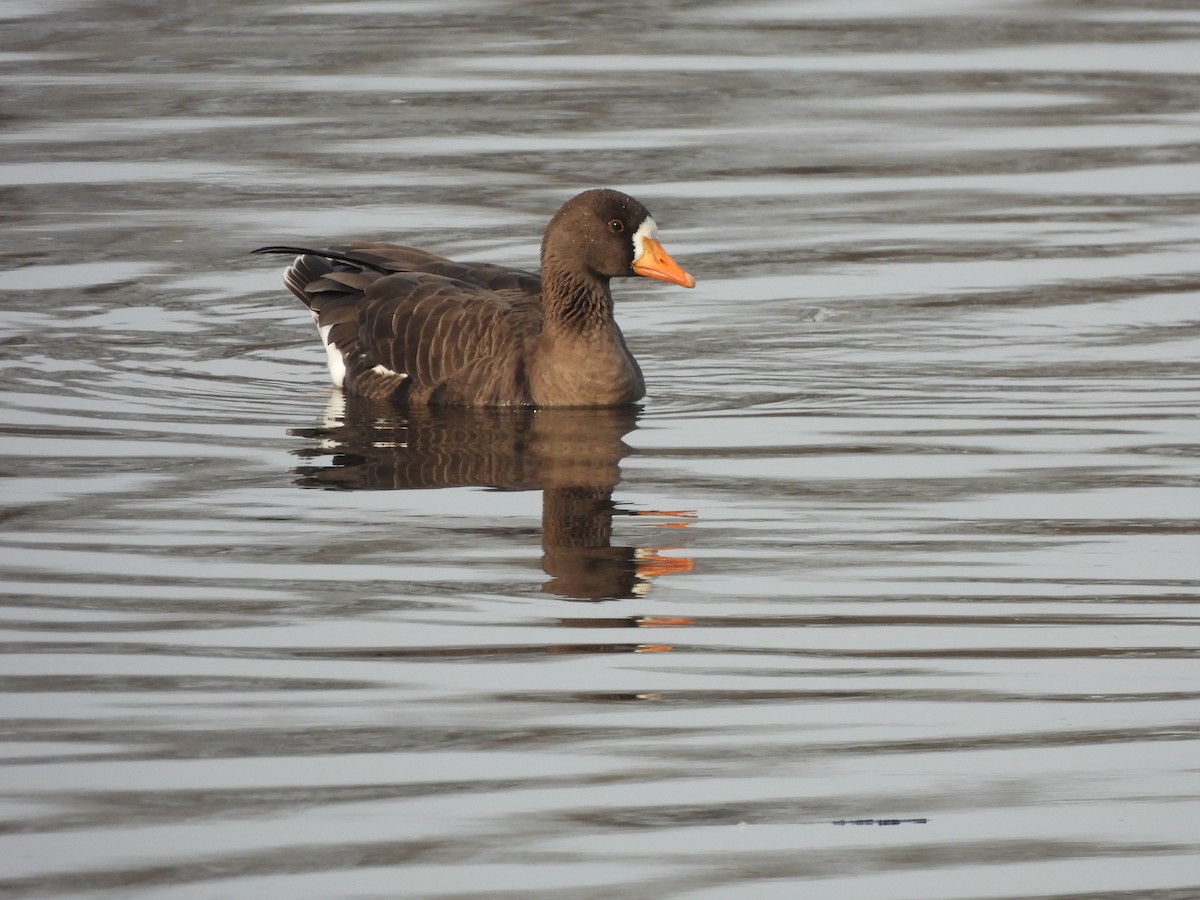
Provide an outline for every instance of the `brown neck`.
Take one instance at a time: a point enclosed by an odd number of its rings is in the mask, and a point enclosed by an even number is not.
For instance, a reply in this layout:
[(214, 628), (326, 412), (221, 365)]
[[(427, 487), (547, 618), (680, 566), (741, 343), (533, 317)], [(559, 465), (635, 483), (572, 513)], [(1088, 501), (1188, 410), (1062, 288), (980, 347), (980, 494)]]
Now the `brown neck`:
[(542, 295), (545, 326), (548, 330), (567, 331), (581, 333), (610, 326), (613, 321), (613, 303), (609, 287), (609, 279), (587, 273), (568, 273), (545, 261), (542, 268)]

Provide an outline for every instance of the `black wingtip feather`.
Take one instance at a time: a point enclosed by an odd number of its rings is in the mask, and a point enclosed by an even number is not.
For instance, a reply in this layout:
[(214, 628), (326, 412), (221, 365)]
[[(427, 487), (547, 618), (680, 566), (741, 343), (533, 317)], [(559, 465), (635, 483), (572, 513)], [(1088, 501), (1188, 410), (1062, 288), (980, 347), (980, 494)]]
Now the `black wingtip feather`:
[(249, 251), (253, 254), (306, 255), (315, 255), (320, 256), (324, 255), (320, 251), (304, 248), (288, 246), (266, 246)]
[(328, 250), (317, 250), (305, 248), (288, 246), (269, 246), (254, 249), (251, 254), (308, 255), (343, 262), (384, 274), (391, 274), (395, 270), (350, 254)]

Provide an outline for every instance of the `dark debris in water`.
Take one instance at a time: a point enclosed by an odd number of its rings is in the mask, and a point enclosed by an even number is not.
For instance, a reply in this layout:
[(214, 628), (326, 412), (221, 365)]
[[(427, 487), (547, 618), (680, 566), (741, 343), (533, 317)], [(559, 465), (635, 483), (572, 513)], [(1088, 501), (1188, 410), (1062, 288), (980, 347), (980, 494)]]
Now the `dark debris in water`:
[(866, 825), (891, 826), (913, 824), (927, 824), (929, 820), (926, 818), (883, 818), (879, 819), (873, 818), (835, 820), (830, 824), (841, 826), (861, 826)]

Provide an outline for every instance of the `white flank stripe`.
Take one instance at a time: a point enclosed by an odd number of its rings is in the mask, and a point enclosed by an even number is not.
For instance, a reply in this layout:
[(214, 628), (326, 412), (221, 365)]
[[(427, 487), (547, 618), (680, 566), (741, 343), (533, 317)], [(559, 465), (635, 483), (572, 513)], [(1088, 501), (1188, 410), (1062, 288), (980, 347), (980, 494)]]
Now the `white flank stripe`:
[(372, 371), (384, 376), (394, 376), (403, 378), (408, 376), (406, 373), (398, 373), (383, 365), (382, 363), (373, 367)]
[(318, 327), (321, 338), (326, 350), (329, 370), (332, 383), (340, 389), (344, 386), (346, 371), (345, 361), (341, 352), (336, 346), (329, 342), (328, 338), (332, 325)]

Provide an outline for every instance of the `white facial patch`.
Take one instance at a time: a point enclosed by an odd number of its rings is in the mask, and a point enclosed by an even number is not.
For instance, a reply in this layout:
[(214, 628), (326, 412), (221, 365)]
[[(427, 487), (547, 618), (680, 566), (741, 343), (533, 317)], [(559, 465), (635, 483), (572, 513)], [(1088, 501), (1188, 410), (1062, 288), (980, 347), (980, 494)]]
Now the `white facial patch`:
[(633, 250), (634, 252), (633, 258), (635, 262), (642, 258), (644, 251), (644, 242), (646, 238), (657, 239), (657, 225), (651, 216), (647, 215), (632, 237)]

